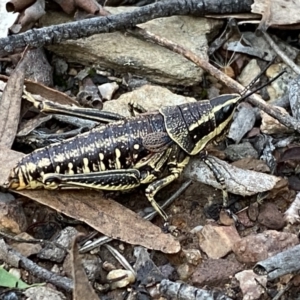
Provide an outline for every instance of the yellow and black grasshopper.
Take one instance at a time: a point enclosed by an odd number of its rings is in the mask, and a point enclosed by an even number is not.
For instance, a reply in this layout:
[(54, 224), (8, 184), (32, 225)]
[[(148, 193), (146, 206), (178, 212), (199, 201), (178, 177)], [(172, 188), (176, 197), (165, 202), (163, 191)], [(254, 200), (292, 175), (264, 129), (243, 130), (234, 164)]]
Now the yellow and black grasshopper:
[(7, 187), (13, 190), (32, 189), (42, 188), (49, 189), (81, 188), (114, 191), (121, 191), (130, 190), (141, 185), (146, 185), (145, 193), (147, 198), (158, 213), (167, 221), (167, 216), (158, 205), (154, 198), (157, 192), (179, 177), (191, 156), (199, 154), (207, 144), (223, 133), (225, 129), (231, 121), (238, 103), (247, 96), (236, 94), (227, 94), (208, 100), (174, 106), (168, 106), (152, 112), (143, 112), (130, 118), (123, 118), (117, 115), (103, 113), (104, 118), (113, 122), (95, 128), (90, 131), (77, 136), (35, 151), (21, 159), (11, 172), (8, 180)]

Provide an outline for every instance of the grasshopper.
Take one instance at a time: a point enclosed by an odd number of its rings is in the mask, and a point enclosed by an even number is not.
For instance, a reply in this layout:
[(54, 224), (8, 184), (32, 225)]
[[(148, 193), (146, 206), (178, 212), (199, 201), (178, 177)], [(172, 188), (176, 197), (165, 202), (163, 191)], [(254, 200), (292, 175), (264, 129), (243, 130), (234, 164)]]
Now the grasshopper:
[[(45, 188), (46, 189), (61, 189), (74, 188), (113, 191), (127, 191), (145, 184), (145, 195), (156, 211), (167, 221), (168, 217), (155, 200), (156, 193), (178, 178), (189, 161), (190, 157), (203, 153), (205, 146), (224, 133), (230, 123), (239, 102), (246, 97), (238, 94), (227, 94), (208, 100), (174, 106), (163, 107), (156, 111), (146, 112), (139, 107), (130, 106), (132, 110), (136, 110), (140, 113), (130, 118), (125, 118), (116, 114), (100, 112), (101, 118), (111, 122), (69, 139), (38, 149), (22, 158), (12, 170), (8, 179), (6, 186), (13, 190)], [(222, 177), (208, 160), (203, 159), (214, 172), (223, 187), (224, 207), (227, 203), (227, 194)], [(69, 114), (71, 109), (76, 116), (74, 109), (56, 108), (44, 102), (44, 111), (57, 111)], [(37, 105), (41, 108), (41, 104)]]

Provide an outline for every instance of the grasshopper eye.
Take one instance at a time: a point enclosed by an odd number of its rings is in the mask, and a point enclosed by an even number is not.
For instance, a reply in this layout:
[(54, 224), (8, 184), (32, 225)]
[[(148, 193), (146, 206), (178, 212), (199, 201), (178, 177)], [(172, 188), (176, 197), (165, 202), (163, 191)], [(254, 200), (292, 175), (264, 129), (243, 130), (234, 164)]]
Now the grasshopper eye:
[(224, 114), (228, 114), (226, 113), (231, 112), (234, 110), (235, 105), (231, 104), (232, 105), (228, 105), (224, 107), (223, 106), (223, 110), (222, 108)]
[(235, 108), (235, 104), (229, 104), (216, 111), (215, 114), (215, 118), (217, 126), (219, 126), (223, 123), (228, 123), (228, 120), (231, 119), (233, 113)]

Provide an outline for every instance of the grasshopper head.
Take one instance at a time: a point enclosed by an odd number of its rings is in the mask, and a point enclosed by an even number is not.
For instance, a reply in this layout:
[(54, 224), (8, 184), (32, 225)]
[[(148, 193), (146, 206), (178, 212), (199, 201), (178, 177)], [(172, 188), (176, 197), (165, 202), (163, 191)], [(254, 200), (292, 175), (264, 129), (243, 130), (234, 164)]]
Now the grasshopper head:
[(241, 98), (242, 97), (238, 94), (232, 94), (228, 95), (222, 95), (212, 99), (210, 101), (214, 115), (216, 124), (216, 136), (222, 133), (226, 128), (232, 119), (234, 113), (239, 102)]

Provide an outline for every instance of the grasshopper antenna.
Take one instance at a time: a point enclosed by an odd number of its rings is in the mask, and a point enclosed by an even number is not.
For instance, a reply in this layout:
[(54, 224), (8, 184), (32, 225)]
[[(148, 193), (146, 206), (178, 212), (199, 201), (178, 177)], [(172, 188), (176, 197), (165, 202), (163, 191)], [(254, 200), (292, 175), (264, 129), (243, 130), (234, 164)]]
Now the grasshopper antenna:
[[(245, 88), (241, 93), (241, 97), (243, 97), (246, 93), (246, 92), (250, 90), (251, 88), (261, 76), (274, 62), (277, 56), (274, 56), (272, 59), (264, 68)], [(266, 85), (262, 86), (258, 89), (264, 88), (263, 87)], [(271, 81), (266, 84), (267, 86), (268, 84), (272, 82)]]
[(259, 90), (268, 85), (276, 80), (286, 72), (286, 70), (284, 70), (282, 71), (273, 78), (269, 80), (269, 81), (255, 89), (247, 94), (242, 95), (239, 101), (239, 102), (255, 93)]

